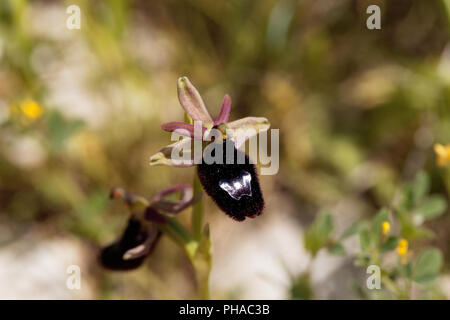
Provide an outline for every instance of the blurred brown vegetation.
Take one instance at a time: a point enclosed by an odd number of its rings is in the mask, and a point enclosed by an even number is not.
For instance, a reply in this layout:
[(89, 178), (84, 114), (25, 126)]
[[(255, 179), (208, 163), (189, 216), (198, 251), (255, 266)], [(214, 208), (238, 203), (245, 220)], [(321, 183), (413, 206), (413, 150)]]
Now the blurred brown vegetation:
[[(381, 206), (390, 206), (398, 186), (424, 169), (431, 175), (431, 191), (448, 197), (450, 193), (450, 169), (438, 167), (433, 150), (433, 143), (450, 143), (450, 1), (382, 0), (238, 0), (216, 1), (197, 0), (137, 1), (42, 1), (11, 0), (0, 2), (0, 215), (2, 251), (36, 227), (48, 237), (62, 236), (77, 239), (88, 250), (89, 272), (96, 298), (193, 298), (192, 273), (185, 258), (170, 241), (164, 239), (144, 268), (130, 274), (111, 274), (100, 269), (95, 260), (96, 250), (118, 236), (128, 217), (121, 206), (110, 204), (107, 195), (111, 187), (120, 186), (149, 197), (172, 184), (192, 182), (193, 170), (148, 166), (148, 158), (169, 141), (169, 135), (159, 129), (162, 122), (183, 120), (183, 114), (176, 97), (176, 81), (179, 76), (187, 75), (201, 93), (211, 113), (217, 115), (223, 95), (228, 92), (233, 100), (231, 120), (250, 115), (268, 117), (272, 128), (280, 128), (280, 169), (279, 174), (260, 178), (269, 204), (259, 224), (270, 223), (287, 205), (289, 214), (301, 226), (309, 224), (320, 208), (339, 208), (335, 223), (345, 225), (360, 217), (372, 217)], [(436, 236), (426, 241), (443, 250), (448, 272), (450, 233), (447, 213), (430, 225)], [(378, 3), (382, 12), (382, 30), (366, 29), (366, 7)], [(81, 7), (81, 30), (67, 30), (65, 7), (75, 3)], [(214, 234), (214, 224), (227, 223), (227, 229), (234, 226), (208, 199), (206, 212)], [(242, 297), (228, 292), (213, 292), (213, 297)], [(181, 214), (180, 220), (187, 225), (188, 219)]]

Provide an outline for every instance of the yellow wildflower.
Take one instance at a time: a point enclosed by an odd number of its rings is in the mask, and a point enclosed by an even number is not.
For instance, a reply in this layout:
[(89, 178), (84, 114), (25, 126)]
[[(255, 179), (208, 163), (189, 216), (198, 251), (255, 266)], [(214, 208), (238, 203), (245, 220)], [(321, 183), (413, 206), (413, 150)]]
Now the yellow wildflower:
[(403, 257), (406, 256), (406, 255), (408, 251), (408, 241), (405, 239), (401, 239), (398, 244), (397, 249), (396, 249), (399, 256)]
[(22, 101), (20, 105), (20, 109), (23, 115), (29, 120), (33, 121), (41, 117), (41, 116), (43, 112), (43, 108), (35, 101), (30, 99), (27, 99)]
[(382, 236), (386, 236), (390, 230), (390, 223), (388, 221), (384, 221), (381, 226), (381, 232)]
[(434, 150), (437, 156), (437, 164), (441, 166), (444, 166), (450, 164), (450, 144), (448, 144), (445, 146), (441, 144), (435, 144), (434, 146)]

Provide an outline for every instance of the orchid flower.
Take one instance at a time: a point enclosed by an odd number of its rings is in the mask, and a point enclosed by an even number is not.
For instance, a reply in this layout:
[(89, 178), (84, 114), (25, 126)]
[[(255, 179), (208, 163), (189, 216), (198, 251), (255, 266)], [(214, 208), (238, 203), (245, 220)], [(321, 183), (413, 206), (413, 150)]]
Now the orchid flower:
[[(205, 191), (225, 213), (237, 221), (241, 221), (248, 217), (254, 217), (260, 215), (264, 207), (264, 202), (255, 167), (245, 153), (238, 150), (249, 138), (269, 129), (270, 125), (267, 119), (262, 117), (248, 117), (229, 122), (232, 101), (228, 93), (224, 96), (218, 117), (213, 121), (199, 93), (186, 77), (180, 77), (178, 81), (178, 96), (180, 104), (188, 116), (192, 119), (193, 123), (175, 122), (166, 123), (161, 126), (163, 130), (177, 133), (184, 137), (180, 140), (165, 147), (150, 158), (150, 165), (165, 165), (177, 167), (188, 167), (196, 165), (199, 179)], [(211, 156), (218, 158), (216, 162), (204, 161), (206, 156), (202, 153), (201, 161), (197, 162), (195, 155), (195, 140), (200, 140), (203, 147), (206, 143), (205, 152), (208, 147), (213, 146)], [(183, 161), (171, 157), (176, 150), (183, 150)], [(231, 156), (233, 160), (239, 158), (244, 161), (236, 163), (227, 161)], [(194, 153), (191, 146), (194, 145)], [(219, 131), (219, 136), (215, 135)]]
[(185, 150), (191, 147), (193, 138), (197, 139), (195, 132), (196, 122), (201, 122), (202, 141), (205, 138), (213, 127), (221, 125), (223, 131), (227, 133), (227, 138), (235, 143), (236, 148), (240, 148), (243, 143), (251, 137), (269, 129), (270, 124), (266, 117), (247, 117), (229, 122), (232, 101), (228, 93), (224, 96), (219, 114), (215, 121), (213, 121), (200, 95), (196, 89), (191, 83), (187, 77), (182, 77), (178, 79), (178, 98), (181, 105), (184, 110), (194, 122), (194, 124), (179, 122), (170, 122), (162, 124), (161, 128), (166, 131), (179, 133), (181, 135), (186, 135), (181, 140), (166, 146), (157, 153), (150, 157), (150, 165), (164, 165), (178, 167), (187, 167), (194, 166), (193, 152), (191, 150), (191, 160), (181, 162), (171, 158), (172, 151), (176, 148)]
[[(180, 212), (197, 201), (198, 197), (193, 195), (193, 191), (190, 186), (182, 185), (177, 185), (159, 192), (150, 202), (143, 197), (132, 194), (121, 188), (114, 188), (111, 192), (110, 197), (114, 199), (119, 198), (123, 200), (131, 213), (127, 226), (120, 239), (101, 250), (100, 257), (100, 262), (106, 269), (115, 270), (131, 270), (140, 266), (148, 256), (152, 253), (162, 234), (161, 229), (167, 224), (170, 217)], [(165, 200), (166, 197), (180, 191), (181, 193), (181, 198), (178, 202), (174, 202)]]

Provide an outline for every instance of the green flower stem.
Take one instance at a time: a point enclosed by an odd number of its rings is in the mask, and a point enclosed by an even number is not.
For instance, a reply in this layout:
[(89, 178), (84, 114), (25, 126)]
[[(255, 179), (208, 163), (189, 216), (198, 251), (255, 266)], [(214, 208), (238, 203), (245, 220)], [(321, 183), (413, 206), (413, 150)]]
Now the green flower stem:
[(195, 271), (195, 277), (198, 289), (198, 293), (200, 298), (205, 300), (209, 299), (209, 277), (211, 269), (211, 256), (210, 243), (209, 228), (206, 227), (204, 231), (200, 233), (200, 240), (197, 241), (176, 219), (167, 217), (169, 223), (159, 226), (160, 230), (167, 235), (183, 249)]
[(209, 298), (209, 278), (212, 265), (212, 258), (211, 241), (209, 229), (209, 225), (206, 225), (202, 232), (201, 237), (194, 261), (193, 265), (196, 272), (196, 277), (199, 294), (200, 298), (205, 300)]
[(383, 275), (381, 281), (382, 279), (382, 282), (386, 287), (389, 290), (398, 298), (399, 297), (402, 295), (400, 290), (398, 289), (396, 284), (387, 276)]
[(201, 295), (201, 299), (204, 300), (208, 300), (210, 299), (209, 284), (209, 274), (208, 272), (208, 277), (203, 281), (202, 286), (200, 289)]
[(209, 300), (210, 298), (209, 285), (209, 278), (211, 267), (210, 269), (210, 264), (206, 262), (201, 259), (197, 259), (195, 263), (194, 262), (194, 267), (196, 271), (196, 277), (198, 289), (198, 292), (200, 299), (205, 300)]
[(196, 253), (192, 264), (195, 270), (197, 285), (199, 292), (199, 297), (204, 300), (209, 299), (209, 277), (211, 269), (211, 262), (212, 258), (211, 253), (211, 244), (208, 224), (203, 230), (203, 212), (202, 189), (198, 176), (195, 173), (193, 184), (194, 195), (200, 195), (200, 199), (192, 208), (192, 217), (191, 215), (193, 237), (198, 245)]
[[(202, 191), (202, 187), (197, 175), (195, 173), (194, 175), (193, 188), (194, 196), (201, 196), (197, 203), (194, 204), (192, 208), (192, 215), (191, 219), (192, 231), (195, 240), (198, 242), (201, 240), (201, 236), (203, 223), (203, 210)], [(190, 124), (194, 123), (192, 118), (185, 112), (184, 118), (185, 122)]]
[(194, 195), (200, 195), (200, 199), (193, 205), (192, 210), (192, 220), (191, 218), (192, 226), (192, 230), (194, 238), (197, 242), (201, 240), (203, 223), (203, 209), (202, 192), (202, 188), (201, 184), (197, 175), (195, 173), (194, 177), (193, 188)]
[(198, 244), (189, 232), (177, 221), (173, 218), (167, 217), (168, 221), (167, 225), (160, 225), (160, 230), (172, 238), (186, 253), (192, 264), (198, 245)]
[[(194, 173), (193, 188), (194, 196), (199, 196), (199, 199), (192, 207), (191, 225), (192, 229), (192, 241), (185, 244), (184, 245), (185, 250), (189, 257), (192, 265), (195, 271), (195, 275), (197, 284), (198, 292), (200, 299), (206, 300), (210, 298), (209, 291), (209, 279), (212, 263), (211, 243), (210, 238), (209, 229), (208, 225), (203, 228), (203, 199), (202, 201), (203, 190), (197, 174)], [(185, 113), (185, 122), (187, 123), (194, 124), (193, 120), (189, 115)]]

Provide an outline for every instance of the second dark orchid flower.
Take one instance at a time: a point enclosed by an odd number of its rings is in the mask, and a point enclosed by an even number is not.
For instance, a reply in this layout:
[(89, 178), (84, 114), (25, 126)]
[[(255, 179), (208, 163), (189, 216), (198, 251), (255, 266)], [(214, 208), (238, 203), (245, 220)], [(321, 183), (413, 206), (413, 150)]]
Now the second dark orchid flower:
[[(110, 197), (114, 199), (119, 198), (123, 200), (131, 213), (127, 226), (121, 237), (117, 241), (102, 249), (100, 253), (100, 262), (106, 269), (122, 271), (137, 269), (153, 251), (161, 236), (160, 226), (167, 224), (169, 216), (180, 212), (193, 204), (197, 199), (193, 194), (192, 187), (184, 185), (176, 185), (160, 192), (150, 201), (140, 196), (134, 195), (121, 188), (114, 188), (111, 192)], [(165, 199), (176, 192), (181, 192), (181, 197), (179, 201), (173, 202)]]

